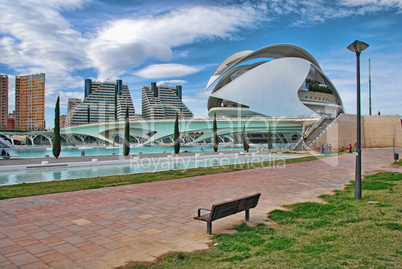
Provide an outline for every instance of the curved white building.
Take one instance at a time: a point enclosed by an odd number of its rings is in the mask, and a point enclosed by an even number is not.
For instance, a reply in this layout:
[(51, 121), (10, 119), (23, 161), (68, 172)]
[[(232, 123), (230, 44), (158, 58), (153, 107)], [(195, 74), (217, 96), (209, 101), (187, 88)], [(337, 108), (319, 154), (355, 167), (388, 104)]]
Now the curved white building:
[(295, 117), (328, 114), (335, 116), (344, 111), (342, 101), (338, 92), (333, 84), (322, 71), (318, 63), (310, 53), (300, 47), (289, 44), (269, 45), (256, 51), (244, 51), (236, 53), (230, 56), (220, 64), (211, 77), (206, 88), (215, 83), (208, 101), (208, 112), (210, 116), (216, 115), (233, 117), (244, 116)]

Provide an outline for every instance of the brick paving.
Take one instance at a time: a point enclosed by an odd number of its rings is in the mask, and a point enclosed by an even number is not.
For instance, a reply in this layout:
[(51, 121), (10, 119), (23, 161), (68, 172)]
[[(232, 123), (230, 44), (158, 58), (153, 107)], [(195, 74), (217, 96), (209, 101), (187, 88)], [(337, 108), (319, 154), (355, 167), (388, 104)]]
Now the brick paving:
[[(273, 167), (167, 181), (107, 188), (5, 200), (0, 201), (0, 268), (113, 268), (124, 264), (129, 261), (153, 261), (159, 256), (170, 251), (189, 251), (206, 249), (211, 238), (206, 235), (206, 223), (193, 220), (199, 207), (209, 208), (212, 203), (219, 202), (258, 192), (262, 193), (258, 207), (250, 211), (250, 223), (264, 222), (268, 212), (285, 204), (309, 201), (319, 201), (318, 196), (336, 189), (342, 189), (345, 184), (354, 179), (355, 154), (346, 154), (315, 161)], [(392, 148), (364, 150), (362, 157), (364, 174), (380, 171), (402, 171), (399, 167), (391, 166), (393, 159)], [(213, 233), (226, 232), (234, 225), (241, 223), (245, 215), (241, 213), (213, 222)]]

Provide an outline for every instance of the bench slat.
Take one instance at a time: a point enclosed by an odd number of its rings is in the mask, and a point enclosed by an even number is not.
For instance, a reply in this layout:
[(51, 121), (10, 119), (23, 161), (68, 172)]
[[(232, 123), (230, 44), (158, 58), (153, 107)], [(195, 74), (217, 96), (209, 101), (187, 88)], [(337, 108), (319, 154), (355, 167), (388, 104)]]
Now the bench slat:
[(207, 233), (211, 235), (212, 225), (212, 221), (231, 215), (238, 213), (242, 211), (246, 211), (246, 221), (248, 221), (249, 215), (249, 209), (254, 208), (257, 206), (261, 193), (256, 193), (256, 194), (229, 201), (223, 202), (212, 206), (210, 214), (206, 214), (201, 216), (200, 211), (206, 209), (198, 209), (198, 216), (193, 219), (197, 220), (207, 221)]

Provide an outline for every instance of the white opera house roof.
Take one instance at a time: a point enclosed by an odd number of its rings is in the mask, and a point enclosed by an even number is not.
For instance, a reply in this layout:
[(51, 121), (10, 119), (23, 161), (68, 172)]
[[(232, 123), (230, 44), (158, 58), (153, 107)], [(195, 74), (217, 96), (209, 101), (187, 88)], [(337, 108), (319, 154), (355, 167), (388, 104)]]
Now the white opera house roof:
[(210, 116), (216, 114), (222, 116), (253, 116), (290, 117), (311, 116), (327, 114), (336, 116), (344, 111), (341, 97), (333, 84), (323, 72), (314, 57), (304, 49), (290, 44), (277, 44), (264, 47), (255, 51), (241, 51), (230, 56), (221, 63), (214, 72), (209, 81), (206, 90), (214, 84), (208, 102), (208, 112)]

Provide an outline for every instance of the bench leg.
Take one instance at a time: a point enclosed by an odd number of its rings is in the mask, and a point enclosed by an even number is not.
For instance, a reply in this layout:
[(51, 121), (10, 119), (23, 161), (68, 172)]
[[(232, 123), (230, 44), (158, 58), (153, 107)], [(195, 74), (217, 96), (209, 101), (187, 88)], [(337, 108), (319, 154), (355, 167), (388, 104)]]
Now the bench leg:
[(245, 210), (245, 220), (248, 221), (249, 221), (249, 209)]
[(212, 234), (212, 222), (207, 222), (207, 234), (210, 235)]

